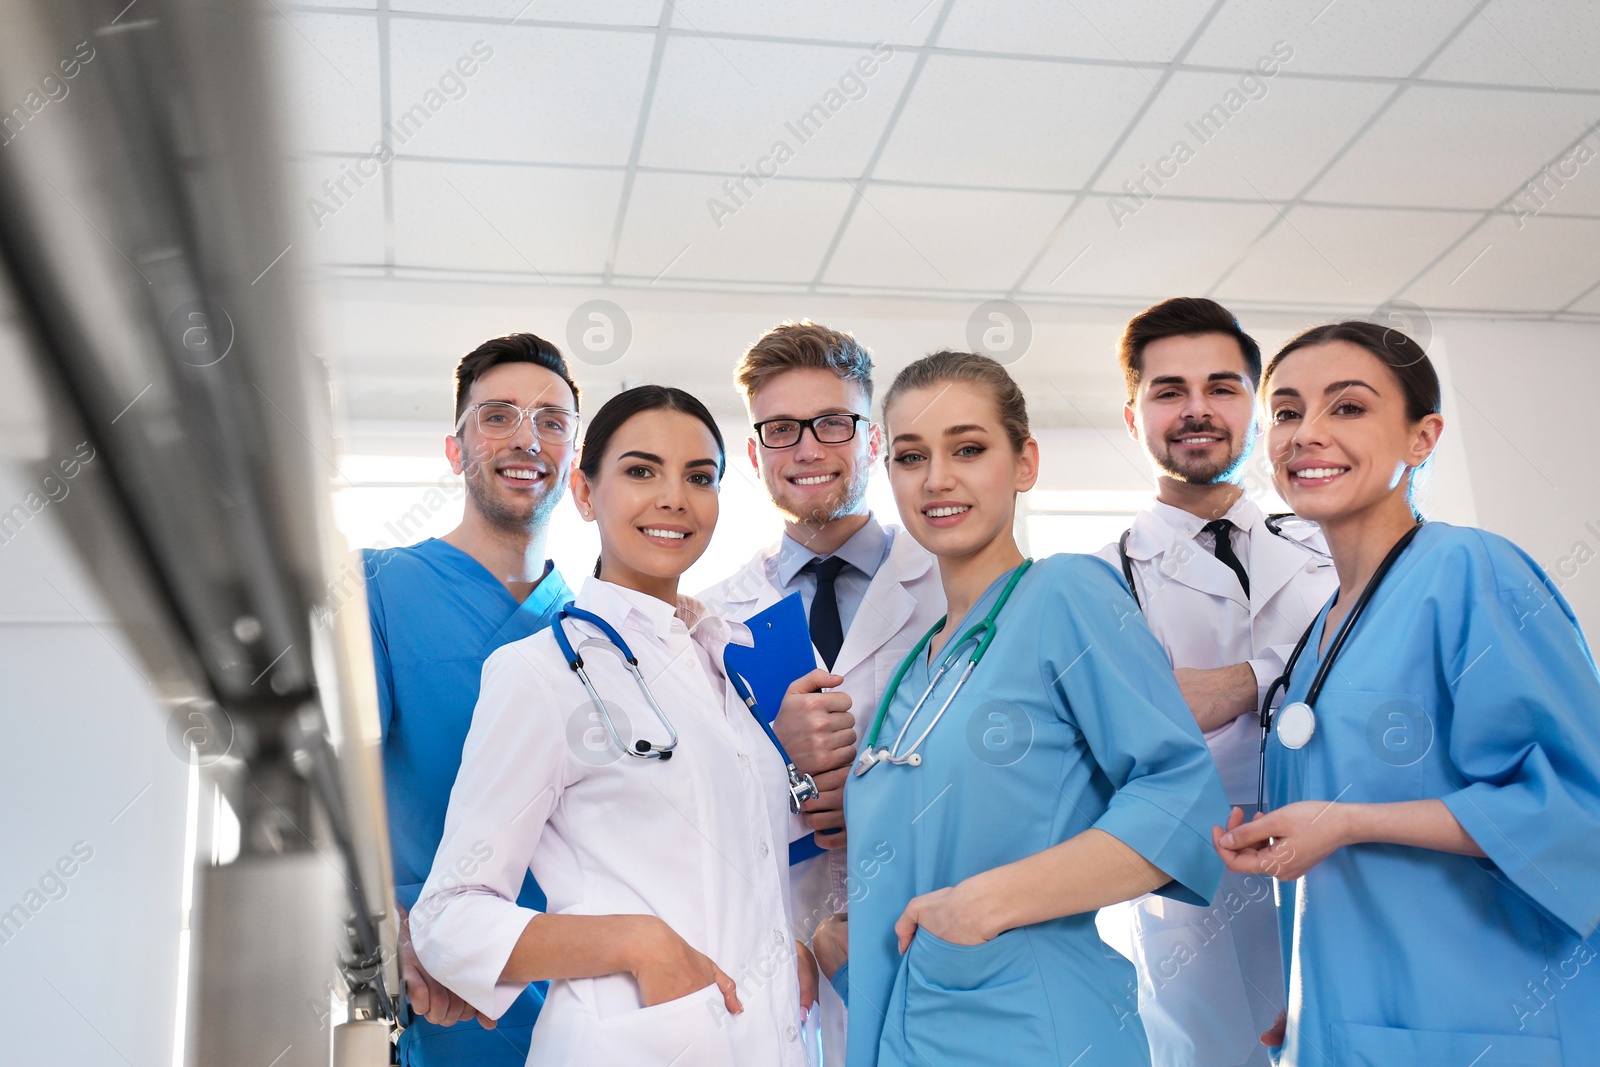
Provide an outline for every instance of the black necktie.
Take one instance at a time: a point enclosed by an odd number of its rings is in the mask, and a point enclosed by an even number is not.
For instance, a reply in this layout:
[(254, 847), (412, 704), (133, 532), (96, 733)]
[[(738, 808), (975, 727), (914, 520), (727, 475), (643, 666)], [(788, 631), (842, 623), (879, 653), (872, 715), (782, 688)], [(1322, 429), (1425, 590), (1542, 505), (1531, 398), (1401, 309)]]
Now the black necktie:
[(1249, 597), (1250, 586), (1246, 569), (1231, 545), (1230, 533), (1234, 526), (1229, 520), (1220, 519), (1207, 523), (1202, 530), (1214, 535), (1214, 546), (1213, 553), (1217, 559), (1230, 568), (1238, 578), (1246, 597)]
[(843, 632), (835, 586), (835, 582), (846, 563), (842, 558), (830, 557), (812, 560), (804, 569), (813, 573), (816, 579), (816, 588), (812, 601), (809, 619), (810, 635), (827, 668), (831, 670), (842, 645)]

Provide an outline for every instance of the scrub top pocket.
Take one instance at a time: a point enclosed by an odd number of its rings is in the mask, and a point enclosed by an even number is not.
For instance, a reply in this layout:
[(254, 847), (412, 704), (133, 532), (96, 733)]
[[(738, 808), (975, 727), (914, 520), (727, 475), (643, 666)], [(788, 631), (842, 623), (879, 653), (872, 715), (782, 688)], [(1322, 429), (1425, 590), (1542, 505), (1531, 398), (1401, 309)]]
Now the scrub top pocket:
[(719, 988), (715, 983), (686, 996), (597, 1021), (593, 1041), (582, 1062), (640, 1067), (666, 1067), (670, 1064), (700, 1067), (737, 1067), (726, 1026), (730, 1020)]
[[(1333, 1060), (1342, 1067), (1393, 1067), (1402, 1063), (1408, 1067), (1460, 1067), (1469, 1063), (1474, 1067), (1562, 1067), (1564, 1060), (1560, 1041), (1549, 1038), (1520, 1035), (1412, 1030), (1350, 1023), (1339, 1023), (1334, 1026)], [(1298, 1062), (1309, 1064), (1323, 1058), (1303, 1048)]]
[(918, 928), (906, 956), (905, 1036), (908, 1046), (929, 1063), (967, 1065), (1041, 1063), (1055, 1062), (1058, 1050), (1041, 973), (1024, 930), (1005, 931), (989, 942), (974, 946), (955, 945)]

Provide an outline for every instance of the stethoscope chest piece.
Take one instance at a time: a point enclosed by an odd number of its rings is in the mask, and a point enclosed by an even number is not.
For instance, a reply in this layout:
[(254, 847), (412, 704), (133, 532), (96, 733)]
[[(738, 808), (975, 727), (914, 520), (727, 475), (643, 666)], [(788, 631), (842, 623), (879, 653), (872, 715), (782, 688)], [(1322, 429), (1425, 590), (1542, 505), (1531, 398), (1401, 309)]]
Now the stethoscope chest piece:
[(1275, 725), (1280, 743), (1285, 747), (1292, 750), (1298, 750), (1304, 747), (1314, 735), (1316, 724), (1316, 717), (1310, 705), (1304, 702), (1297, 701), (1286, 705), (1278, 710)]

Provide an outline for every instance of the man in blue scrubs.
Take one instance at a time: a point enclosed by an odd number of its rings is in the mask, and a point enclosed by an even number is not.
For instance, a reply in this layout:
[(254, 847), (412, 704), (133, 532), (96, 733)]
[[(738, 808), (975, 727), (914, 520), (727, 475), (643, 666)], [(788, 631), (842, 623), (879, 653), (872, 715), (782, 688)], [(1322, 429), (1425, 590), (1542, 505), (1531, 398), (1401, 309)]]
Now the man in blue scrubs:
[[(549, 518), (562, 496), (576, 453), (578, 389), (556, 346), (529, 333), (490, 339), (461, 360), (456, 372), (456, 427), (444, 447), (454, 472), (463, 476), (467, 495), (462, 521), (451, 533), (402, 548), (369, 549), (363, 552), (379, 700), (390, 833), (400, 918), (401, 970), (413, 1018), (400, 1040), (401, 1063), (409, 1067), (456, 1065), (523, 1067), (543, 994), (534, 984), (497, 1022), (484, 1023), (468, 1005), (424, 972), (410, 947), (409, 916), (432, 865), (479, 689), (482, 664), (493, 650), (545, 628), (572, 593), (544, 552)], [(518, 904), (543, 910), (546, 899), (530, 875), (524, 881)]]

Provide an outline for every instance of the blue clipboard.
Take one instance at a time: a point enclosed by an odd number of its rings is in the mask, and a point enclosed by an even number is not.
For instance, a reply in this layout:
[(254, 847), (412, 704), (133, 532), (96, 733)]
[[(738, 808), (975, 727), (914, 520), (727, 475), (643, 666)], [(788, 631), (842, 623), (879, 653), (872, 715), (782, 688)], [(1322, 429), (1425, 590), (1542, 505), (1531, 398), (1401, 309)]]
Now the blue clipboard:
[[(753, 645), (749, 647), (729, 644), (724, 651), (724, 667), (743, 678), (757, 704), (757, 710), (770, 724), (775, 718), (784, 695), (795, 680), (818, 668), (800, 592), (795, 592), (743, 622), (752, 633)], [(789, 845), (790, 866), (826, 852), (815, 843), (814, 835), (807, 835)]]
[(742, 676), (756, 702), (758, 709), (768, 723), (773, 721), (786, 691), (794, 681), (818, 667), (800, 594), (795, 592), (743, 622), (751, 631), (754, 644), (749, 647), (731, 644), (726, 647), (724, 661), (726, 669)]

